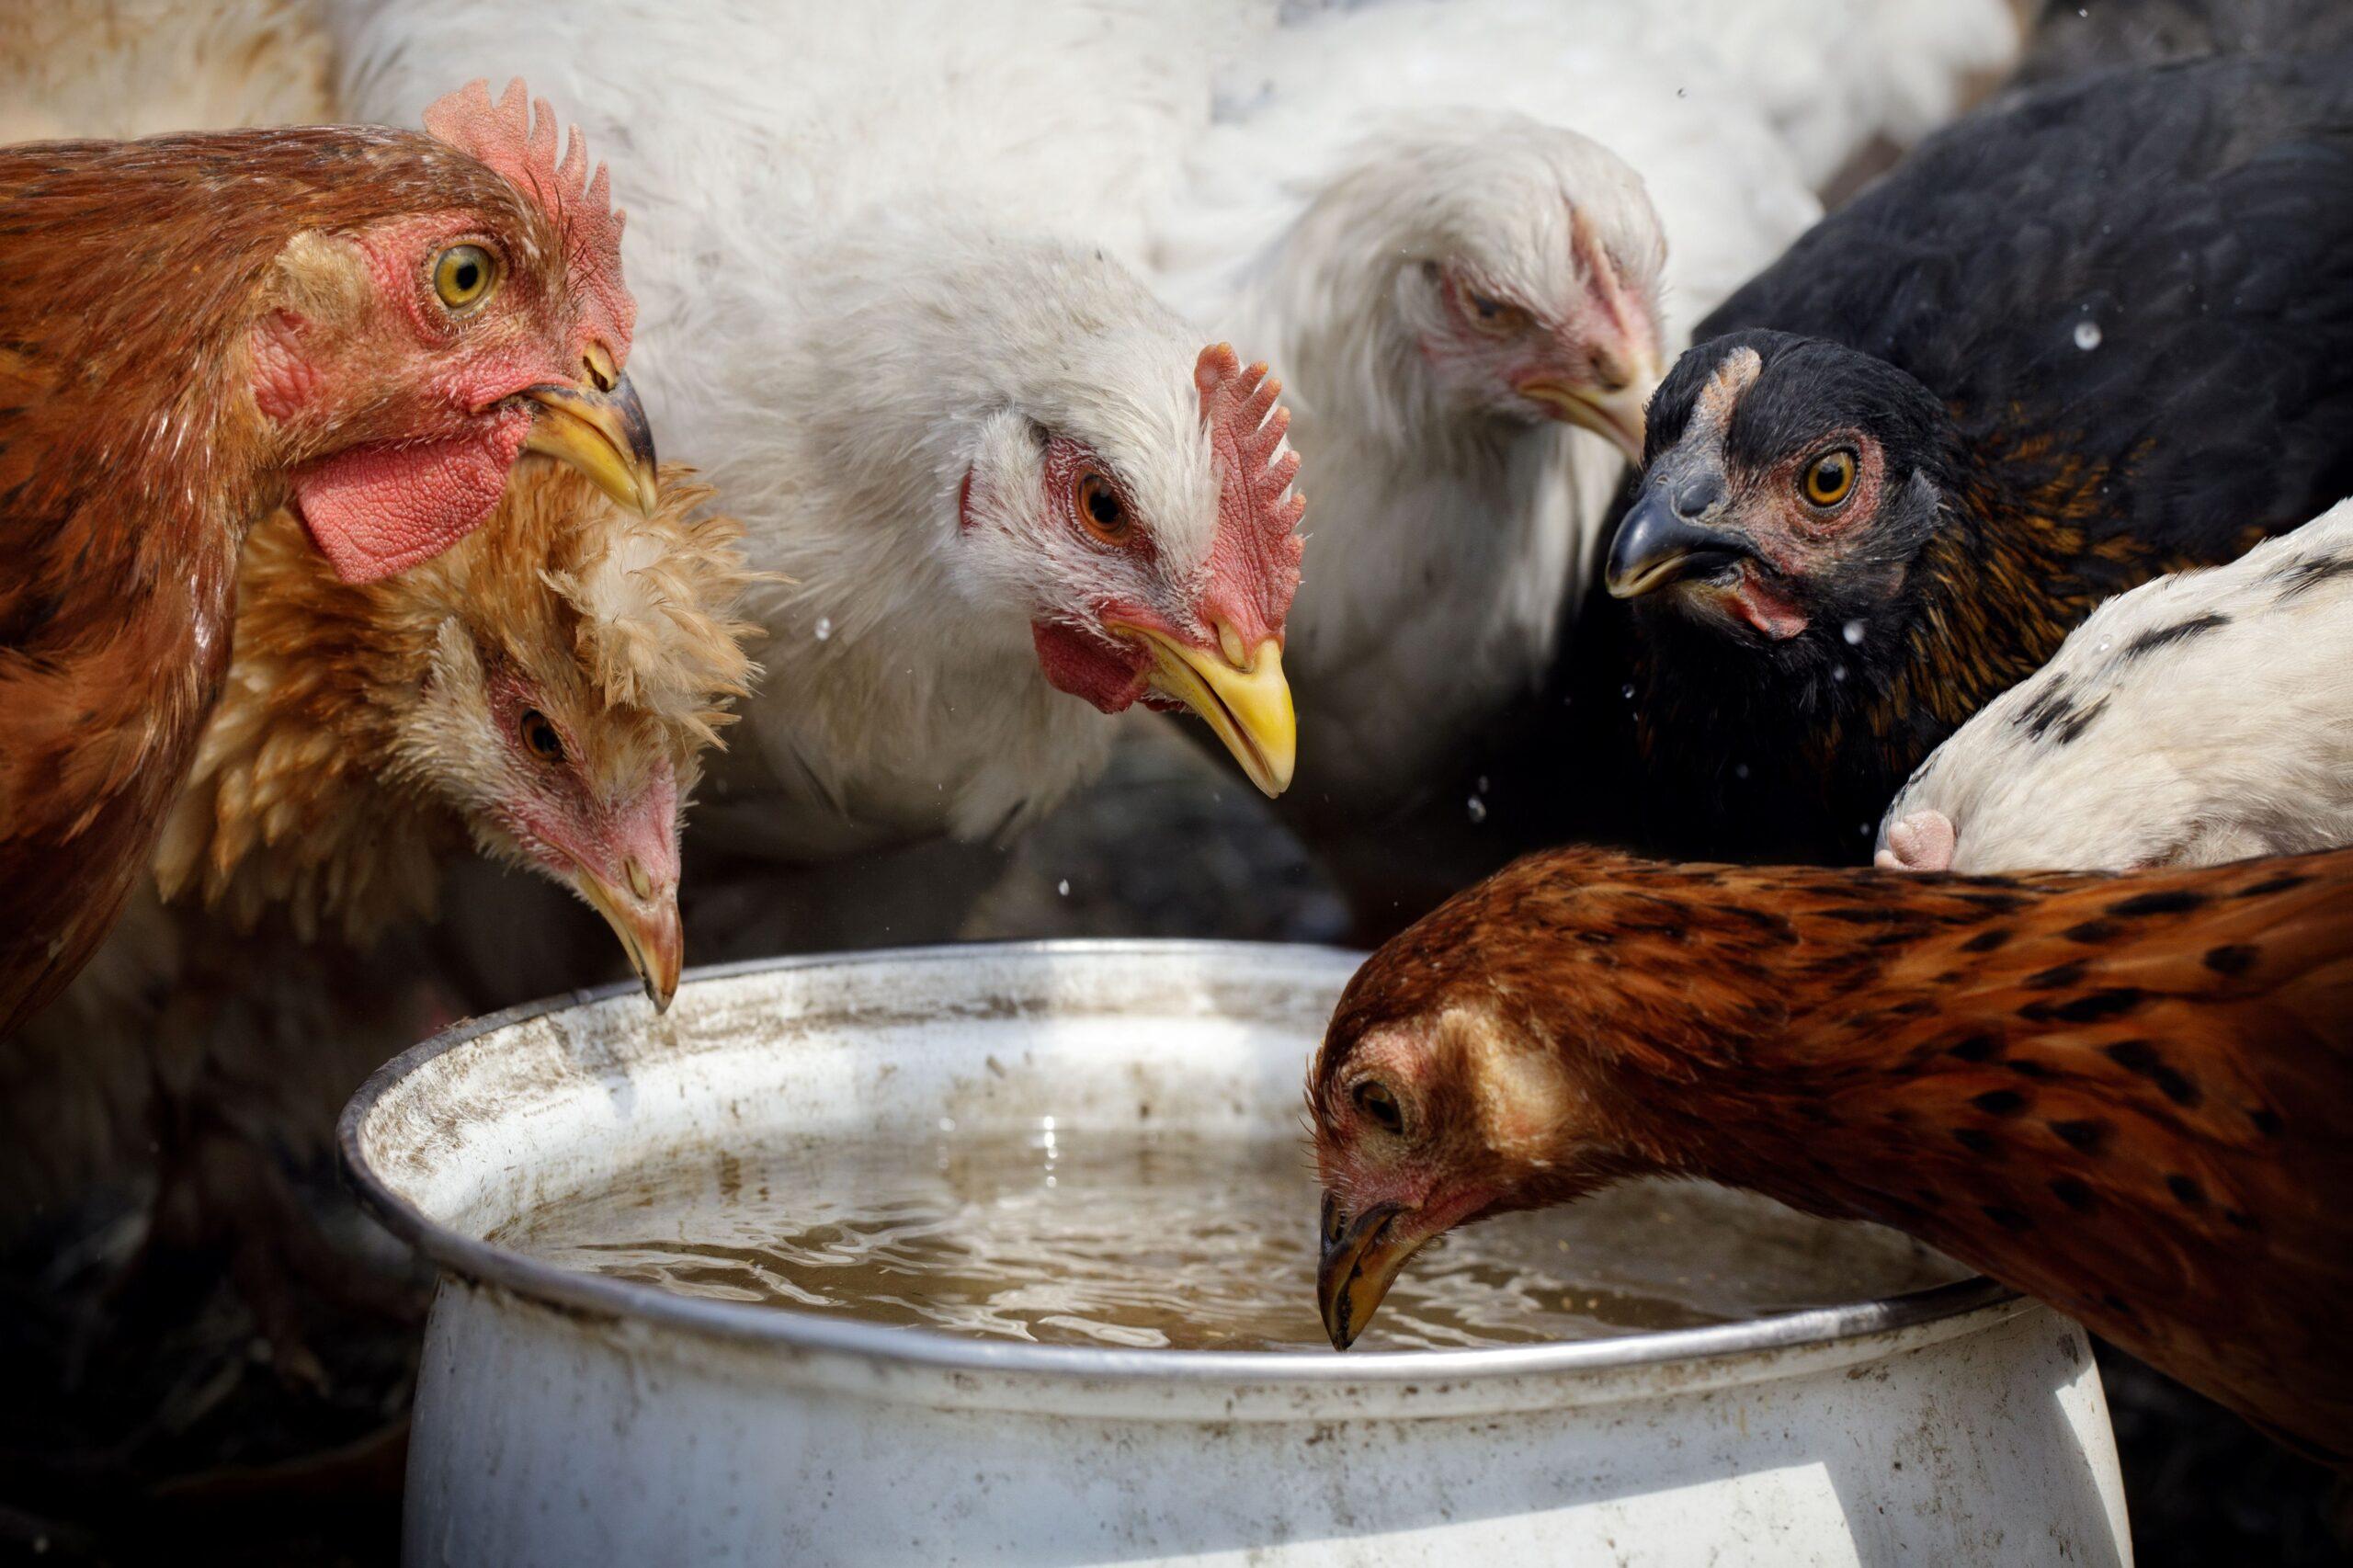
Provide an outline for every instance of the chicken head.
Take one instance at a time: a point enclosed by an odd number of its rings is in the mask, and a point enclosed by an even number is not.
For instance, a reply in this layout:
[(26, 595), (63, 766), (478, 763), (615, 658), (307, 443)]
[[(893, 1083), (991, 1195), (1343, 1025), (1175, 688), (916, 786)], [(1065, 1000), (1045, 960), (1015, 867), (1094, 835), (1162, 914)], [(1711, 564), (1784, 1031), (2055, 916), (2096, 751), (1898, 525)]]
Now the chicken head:
[(429, 109), (425, 123), (438, 142), (483, 166), (453, 184), (447, 205), (421, 204), (347, 231), (302, 230), (278, 254), (247, 342), (255, 404), (288, 457), (293, 503), (315, 542), (347, 581), (364, 582), (402, 571), (446, 548), (488, 515), (521, 451), (542, 451), (575, 465), (616, 500), (643, 515), (654, 506), (654, 452), (644, 414), (624, 373), (635, 312), (620, 271), (622, 215), (610, 205), (608, 172), (588, 173), (586, 146), (575, 131), (559, 164), (556, 122), (544, 100), (533, 111), (518, 80), (495, 105), (479, 81)]
[(751, 671), (728, 613), (746, 581), (733, 520), (694, 515), (711, 492), (672, 470), (647, 519), (623, 511), (583, 476), (547, 459), (523, 459), (491, 526), (402, 576), (362, 586), (343, 583), (307, 548), (285, 512), (257, 528), (242, 565), (236, 664), (192, 782), (168, 823), (156, 869), (167, 897), (199, 882), (206, 898), (249, 920), (266, 903), (291, 903), (299, 927), (331, 914), (363, 939), (391, 915), (420, 913), (432, 901), (438, 854), (461, 844), (570, 888), (608, 922), (657, 1007), (670, 1001), (683, 960), (677, 901), (680, 818), (729, 698), (743, 694)]
[[(1573, 131), (1512, 119), (1467, 142), (1442, 135), (1382, 150), (1370, 187), (1382, 194), (1365, 229), (1376, 233), (1401, 211), (1415, 215), (1406, 232), (1384, 237), (1391, 254), (1419, 259), (1397, 289), (1396, 305), (1445, 403), (1493, 417), (1560, 420), (1600, 434), (1634, 463), (1642, 460), (1645, 404), (1663, 374), (1659, 290), (1666, 242), (1638, 175), (1607, 149)], [(1342, 180), (1330, 199), (1347, 201), (1354, 182)]]
[(1654, 399), (1643, 482), (1611, 543), (1607, 585), (1620, 598), (1640, 598), (1736, 641), (1779, 646), (1778, 657), (1842, 676), (1847, 664), (1886, 653), (1895, 638), (1889, 611), (1900, 604), (1914, 559), (1939, 527), (1949, 477), (1944, 448), (1948, 419), (1927, 388), (1899, 369), (1836, 345), (1771, 332), (1740, 332), (1695, 347), (1683, 357)]
[(1229, 346), (1204, 348), (1193, 372), (1197, 427), (1164, 432), (1106, 427), (1100, 438), (1006, 414), (988, 426), (958, 494), (958, 528), (990, 576), (1011, 579), (1036, 605), (1030, 626), (1040, 666), (1051, 685), (1112, 713), (1139, 701), (1155, 709), (1188, 709), (1209, 723), (1255, 784), (1268, 795), (1279, 794), (1292, 778), (1297, 726), (1281, 665), (1284, 622), (1298, 580), (1302, 541), (1294, 530), (1305, 503), (1288, 489), (1299, 461), (1283, 443), (1289, 417), (1277, 401), (1281, 387), (1261, 363), (1245, 368)]

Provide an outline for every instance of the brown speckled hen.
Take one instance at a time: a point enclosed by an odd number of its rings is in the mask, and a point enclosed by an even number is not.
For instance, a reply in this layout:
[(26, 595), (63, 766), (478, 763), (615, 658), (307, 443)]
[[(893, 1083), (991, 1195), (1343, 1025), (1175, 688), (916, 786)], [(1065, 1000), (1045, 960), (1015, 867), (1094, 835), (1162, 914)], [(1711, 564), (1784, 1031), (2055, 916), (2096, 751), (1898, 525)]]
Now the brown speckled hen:
[(1813, 1213), (1888, 1222), (2061, 1311), (2294, 1444), (2338, 1461), (2353, 1454), (2353, 851), (2139, 876), (1918, 877), (1858, 870), (1669, 865), (1580, 848), (1533, 857), (1455, 898), (1375, 954), (1348, 985), (1311, 1074), (1309, 1096), (1326, 1207), (1321, 1302), (1336, 1346), (1358, 1333), (1405, 1257), (1445, 1229), (1487, 1214), (1570, 1201), (1624, 1176), (1663, 1172), (1750, 1188)]
[(543, 104), (535, 128), (518, 83), (497, 106), (479, 83), (435, 106), (426, 134), (344, 127), (219, 132), (122, 142), (33, 142), (0, 154), (0, 881), (11, 889), (11, 917), (0, 929), (0, 1034), (6, 1034), (64, 984), (105, 932), (142, 869), (226, 671), (235, 557), (248, 529), (282, 502), (297, 509), (313, 542), (348, 580), (369, 581), (431, 558), (483, 518), (527, 447), (567, 457), (641, 510), (653, 500), (651, 438), (622, 374), (634, 313), (620, 271), (620, 217), (576, 138), (559, 165), (554, 121)]

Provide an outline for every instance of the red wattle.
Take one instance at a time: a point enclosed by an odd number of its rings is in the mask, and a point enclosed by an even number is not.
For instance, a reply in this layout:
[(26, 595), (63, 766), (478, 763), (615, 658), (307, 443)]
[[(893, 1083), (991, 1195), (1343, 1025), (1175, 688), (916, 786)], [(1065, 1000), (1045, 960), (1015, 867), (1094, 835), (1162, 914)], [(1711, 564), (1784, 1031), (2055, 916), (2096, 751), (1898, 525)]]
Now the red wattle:
[(529, 433), (530, 414), (518, 410), (501, 415), (478, 433), (416, 442), (358, 447), (303, 466), (291, 475), (296, 506), (314, 542), (345, 582), (358, 584), (379, 580), (438, 555), (486, 518), (503, 493), (510, 470)]
[(1144, 694), (1151, 656), (1141, 647), (1107, 642), (1061, 623), (1033, 622), (1033, 638), (1040, 669), (1054, 688), (1083, 699), (1107, 713), (1121, 711)]
[(1808, 624), (1807, 616), (1791, 601), (1744, 571), (1732, 595), (1736, 612), (1760, 633), (1774, 641), (1790, 640), (1803, 631)]

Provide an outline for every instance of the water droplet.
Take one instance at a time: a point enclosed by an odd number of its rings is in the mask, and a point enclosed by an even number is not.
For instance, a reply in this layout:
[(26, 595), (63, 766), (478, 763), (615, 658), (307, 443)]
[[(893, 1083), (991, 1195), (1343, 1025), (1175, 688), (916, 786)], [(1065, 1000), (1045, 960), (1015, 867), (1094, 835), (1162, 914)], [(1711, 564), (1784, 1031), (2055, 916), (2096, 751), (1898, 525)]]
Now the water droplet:
[(2102, 342), (2103, 333), (2097, 323), (2089, 319), (2085, 319), (2077, 324), (2074, 330), (2073, 339), (2077, 348), (2087, 351), (2097, 348)]
[(821, 642), (829, 639), (833, 629), (833, 624), (829, 617), (820, 617), (816, 621), (813, 628), (813, 633), (816, 639)]
[(1628, 700), (1632, 700), (1635, 695), (1635, 689), (1632, 684), (1629, 683), (1621, 687), (1621, 696)]
[(1478, 777), (1475, 785), (1475, 789), (1478, 793), (1483, 795), (1490, 790), (1491, 787), (1489, 778), (1483, 775)]
[(1058, 895), (1067, 897), (1070, 892), (1070, 883), (1066, 878), (1058, 881), (1057, 886)]
[(1735, 778), (1745, 781), (1750, 776), (1751, 772), (1749, 766), (1744, 762), (1734, 764), (1733, 772)]
[(2113, 637), (2102, 639), (2096, 651), (2103, 653), (2109, 651), (2113, 644)]
[(1834, 682), (1844, 683), (1847, 678), (1848, 672), (1846, 666), (1840, 665), (1833, 666), (1831, 673)]
[(1468, 799), (1467, 809), (1470, 821), (1475, 824), (1483, 822), (1488, 814), (1485, 803), (1480, 797), (1473, 795)]
[(938, 1131), (943, 1133), (954, 1133), (957, 1124), (953, 1118), (946, 1117), (940, 1117), (937, 1123)]
[(1683, 98), (1688, 97), (1688, 87), (1678, 87), (1677, 90), (1677, 97)]
[(1866, 632), (1866, 624), (1861, 619), (1846, 620), (1842, 629), (1842, 634), (1846, 642), (1851, 646), (1859, 646), (1863, 642)]

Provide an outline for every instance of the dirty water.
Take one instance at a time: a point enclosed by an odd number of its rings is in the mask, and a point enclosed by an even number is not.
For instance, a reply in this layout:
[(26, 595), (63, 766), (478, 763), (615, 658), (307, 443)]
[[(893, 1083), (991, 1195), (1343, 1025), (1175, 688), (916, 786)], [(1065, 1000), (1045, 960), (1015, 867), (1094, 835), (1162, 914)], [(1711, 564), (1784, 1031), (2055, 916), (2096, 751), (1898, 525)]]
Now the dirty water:
[[(958, 1137), (951, 1129), (898, 1140), (790, 1140), (715, 1154), (707, 1149), (548, 1206), (501, 1231), (493, 1240), (564, 1265), (706, 1299), (844, 1315), (886, 1324), (1060, 1345), (1226, 1350), (1326, 1350), (1313, 1300), (1317, 1192), (1298, 1142), (1059, 1130), (1046, 1124), (1026, 1133)], [(1569, 1209), (1503, 1217), (1458, 1231), (1409, 1264), (1359, 1347), (1373, 1350), (1474, 1347), (1570, 1340), (1702, 1324), (1904, 1292), (1961, 1277), (1952, 1264), (1893, 1232), (1814, 1221), (1758, 1199), (1689, 1185), (1647, 1184), (1621, 1187)]]

